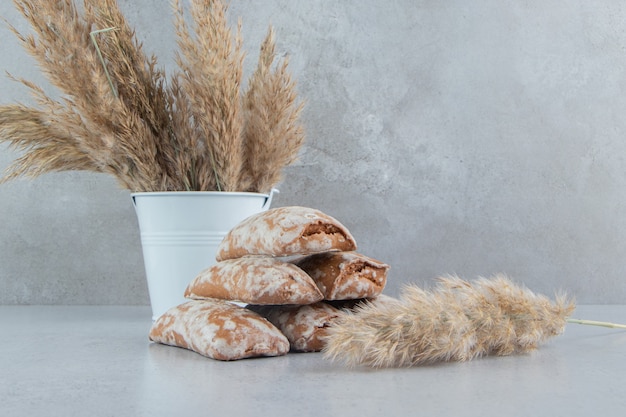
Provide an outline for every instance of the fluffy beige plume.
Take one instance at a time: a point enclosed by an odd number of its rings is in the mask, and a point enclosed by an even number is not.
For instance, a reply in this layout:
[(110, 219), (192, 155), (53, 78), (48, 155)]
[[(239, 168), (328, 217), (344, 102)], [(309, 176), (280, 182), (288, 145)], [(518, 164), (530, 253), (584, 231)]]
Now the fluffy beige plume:
[(209, 158), (198, 162), (211, 165), (216, 175), (218, 188), (224, 191), (237, 191), (239, 184), (243, 160), (241, 104), (240, 89), (242, 78), (243, 59), (242, 44), (239, 25), (235, 38), (228, 27), (226, 16), (227, 6), (219, 1), (205, 0), (191, 0), (191, 16), (193, 27), (189, 28), (184, 18), (181, 0), (175, 0), (176, 18), (176, 30), (180, 52), (177, 55), (177, 62), (182, 72), (179, 76), (179, 88), (187, 97), (191, 114), (195, 123), (195, 142), (207, 151)]
[[(40, 0), (14, 0), (14, 4), (31, 25), (34, 33), (27, 36), (12, 28), (25, 49), (37, 60), (50, 82), (60, 90), (64, 97), (62, 103), (42, 96), (43, 93), (32, 85), (25, 83), (38, 98), (39, 103), (46, 102), (44, 109), (48, 123), (57, 125), (59, 130), (65, 125), (75, 132), (94, 132), (90, 134), (76, 136), (81, 149), (98, 167), (98, 171), (109, 173), (117, 177), (121, 184), (132, 189), (141, 190), (159, 188), (162, 182), (161, 167), (155, 159), (156, 152), (155, 143), (143, 120), (134, 113), (112, 93), (109, 80), (92, 44), (90, 35), (94, 23), (89, 16), (81, 16), (71, 0), (50, 1)], [(46, 168), (45, 160), (38, 160), (40, 167), (30, 173), (58, 170), (60, 166)], [(18, 131), (10, 140), (16, 147), (24, 147)], [(67, 169), (74, 169), (78, 164), (68, 164)], [(28, 157), (36, 162), (36, 153)], [(55, 110), (62, 109), (62, 115), (58, 116)]]
[(343, 362), (350, 366), (363, 365), (374, 367), (396, 367), (411, 366), (449, 360), (463, 361), (490, 354), (505, 355), (530, 351), (550, 337), (557, 335), (563, 331), (568, 317), (574, 309), (574, 302), (564, 297), (558, 297), (553, 301), (514, 283), (503, 275), (498, 275), (490, 279), (481, 278), (471, 283), (456, 277), (441, 278), (438, 285), (430, 291), (413, 286), (407, 287), (399, 300), (365, 304), (356, 308), (355, 312), (345, 312), (329, 329), (324, 351), (327, 358)]
[(44, 112), (19, 105), (5, 105), (0, 107), (0, 136), (11, 138), (20, 138), (12, 143), (15, 148), (27, 152), (8, 168), (6, 177), (0, 179), (0, 183), (21, 176), (35, 177), (45, 172), (59, 170), (66, 170), (70, 167), (77, 170), (99, 171), (98, 167), (86, 154), (81, 151), (80, 146), (72, 135), (57, 126), (47, 123), (46, 116)]
[(280, 181), (283, 167), (292, 164), (296, 159), (304, 140), (304, 130), (298, 119), (304, 105), (296, 100), (295, 84), (291, 79), (287, 70), (288, 62), (287, 58), (273, 71), (272, 66), (276, 58), (274, 32), (271, 26), (262, 45), (257, 67), (251, 78), (244, 100), (245, 123), (244, 128), (244, 143), (246, 156), (243, 175), (247, 190), (259, 192), (268, 192), (272, 186)]
[(157, 67), (157, 59), (155, 55), (149, 56), (145, 55), (135, 33), (120, 10), (116, 0), (86, 0), (85, 5), (85, 20), (93, 22), (92, 42), (104, 61), (107, 74), (113, 82), (112, 93), (124, 104), (129, 114), (135, 115), (138, 123), (143, 124), (145, 135), (122, 139), (126, 142), (140, 142), (138, 146), (147, 146), (155, 149), (155, 161), (163, 170), (161, 182), (166, 190), (182, 188), (175, 162), (178, 151), (177, 138), (172, 127), (171, 114), (172, 110), (165, 84), (165, 73)]
[[(59, 89), (62, 99), (52, 99), (38, 87), (26, 80), (18, 80), (31, 90), (39, 107), (0, 106), (0, 142), (5, 142), (25, 154), (11, 165), (0, 182), (24, 175), (35, 176), (51, 171), (72, 170), (87, 170), (111, 174), (127, 189), (133, 191), (234, 191), (269, 190), (280, 178), (280, 171), (294, 160), (301, 145), (303, 136), (298, 120), (299, 106), (294, 107), (295, 94), (285, 63), (273, 72), (268, 70), (260, 81), (250, 81), (259, 88), (251, 111), (245, 111), (241, 89), (243, 57), (240, 23), (235, 34), (229, 28), (226, 16), (227, 6), (220, 0), (191, 0), (189, 26), (183, 15), (182, 1), (174, 0), (173, 4), (179, 49), (177, 56), (180, 71), (169, 78), (157, 67), (156, 57), (146, 55), (115, 0), (84, 0), (84, 11), (80, 13), (73, 0), (13, 0), (14, 5), (32, 27), (31, 34), (23, 34), (11, 27), (27, 52), (33, 56), (53, 86)], [(256, 120), (259, 113), (272, 114), (268, 123), (246, 122), (247, 115)], [(264, 135), (244, 134), (244, 126), (260, 126)], [(245, 165), (254, 167), (254, 179), (243, 169)], [(273, 47), (268, 68), (274, 56)]]

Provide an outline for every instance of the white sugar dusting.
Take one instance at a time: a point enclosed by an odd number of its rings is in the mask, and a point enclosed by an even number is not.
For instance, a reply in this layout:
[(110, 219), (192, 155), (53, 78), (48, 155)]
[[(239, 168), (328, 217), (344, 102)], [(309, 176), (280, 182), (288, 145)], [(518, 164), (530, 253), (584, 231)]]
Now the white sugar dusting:
[[(317, 210), (304, 207), (293, 206), (273, 209), (248, 218), (236, 226), (229, 232), (220, 245), (217, 256), (218, 260), (242, 256), (246, 254), (262, 254), (272, 256), (287, 256), (299, 254), (306, 254), (333, 250), (335, 245), (335, 239), (340, 243), (345, 243), (347, 239), (354, 243), (354, 239), (346, 228), (335, 219)], [(332, 238), (322, 232), (309, 236), (305, 236), (307, 227), (315, 224), (324, 225), (331, 225), (343, 235)]]
[[(257, 314), (227, 302), (218, 300), (196, 300), (185, 303), (180, 306), (172, 308), (154, 323), (151, 337), (154, 341), (187, 348), (201, 354), (215, 359), (230, 360), (239, 359), (252, 356), (269, 355), (275, 356), (285, 354), (289, 349), (289, 344), (286, 338), (278, 330)], [(162, 337), (155, 337), (156, 329), (162, 329)], [(177, 336), (183, 339), (184, 345), (177, 340)]]

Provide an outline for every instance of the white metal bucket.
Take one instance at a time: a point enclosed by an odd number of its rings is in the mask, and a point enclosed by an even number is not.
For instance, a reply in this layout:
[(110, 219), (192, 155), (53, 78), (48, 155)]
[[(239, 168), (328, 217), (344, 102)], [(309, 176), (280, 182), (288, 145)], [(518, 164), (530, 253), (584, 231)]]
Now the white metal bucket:
[(131, 194), (139, 223), (145, 268), (152, 311), (152, 319), (155, 320), (168, 309), (185, 301), (183, 294), (190, 281), (202, 270), (216, 263), (215, 257), (218, 246), (228, 231), (247, 217), (269, 209), (275, 190), (269, 194), (234, 192), (148, 192)]

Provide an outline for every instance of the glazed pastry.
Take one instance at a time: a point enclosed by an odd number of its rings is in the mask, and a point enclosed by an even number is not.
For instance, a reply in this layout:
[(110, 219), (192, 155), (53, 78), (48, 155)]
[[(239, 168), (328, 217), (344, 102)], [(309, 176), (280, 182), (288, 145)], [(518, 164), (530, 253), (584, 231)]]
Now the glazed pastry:
[(321, 300), (323, 296), (314, 282), (307, 274), (294, 265), (269, 257), (246, 257), (237, 259), (222, 261), (202, 271), (188, 286), (184, 294), (186, 298), (195, 299), (211, 298), (238, 301), (245, 303), (265, 305), (270, 304), (310, 304)]
[(188, 349), (210, 358), (227, 361), (260, 356), (277, 356), (286, 354), (289, 350), (289, 342), (281, 332), (267, 320), (255, 313), (247, 309), (222, 300), (193, 300), (170, 309), (156, 320), (153, 324), (149, 334), (150, 341)]
[(291, 350), (302, 352), (312, 352), (321, 351), (324, 346), (324, 339), (327, 329), (331, 324), (341, 313), (338, 309), (324, 302), (319, 302), (314, 304), (301, 306), (256, 306), (250, 305), (247, 307), (265, 317), (281, 331), (286, 336), (290, 343)]
[(387, 271), (389, 266), (379, 261), (355, 252), (330, 252), (308, 256), (295, 262), (295, 264), (309, 275), (315, 282), (326, 300), (344, 300), (376, 297), (381, 293), (386, 284)]
[(356, 242), (346, 227), (333, 218), (315, 209), (296, 206), (291, 206), (272, 209), (252, 216), (243, 221), (229, 231), (218, 248), (216, 257), (218, 261), (242, 257), (248, 255), (264, 255), (278, 257), (333, 251), (350, 251), (356, 249)]

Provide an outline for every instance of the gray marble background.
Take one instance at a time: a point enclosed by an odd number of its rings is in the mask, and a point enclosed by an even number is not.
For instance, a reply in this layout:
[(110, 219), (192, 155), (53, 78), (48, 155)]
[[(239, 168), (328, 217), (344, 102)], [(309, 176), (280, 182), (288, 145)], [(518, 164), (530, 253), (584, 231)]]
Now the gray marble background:
[[(231, 0), (231, 18), (242, 17), (249, 75), (269, 22), (275, 25), (280, 52), (290, 56), (292, 71), (306, 104), (307, 143), (297, 164), (289, 168), (274, 206), (303, 205), (320, 209), (342, 221), (354, 234), (362, 252), (391, 264), (387, 293), (396, 296), (404, 283), (428, 284), (439, 274), (455, 273), (467, 278), (504, 272), (538, 292), (570, 291), (582, 303), (626, 303), (626, 38), (626, 6), (620, 2), (533, 0), (353, 0), (267, 1)], [(19, 180), (0, 186), (0, 304), (148, 304), (138, 226), (128, 193), (107, 176), (74, 172), (48, 175), (33, 181)], [(120, 0), (121, 5), (149, 51), (158, 54), (164, 67), (172, 68), (175, 45), (169, 0)], [(0, 29), (0, 69), (48, 86), (4, 24)], [(31, 102), (24, 88), (0, 76), (0, 103)], [(0, 14), (19, 28), (26, 29), (9, 1), (0, 2)], [(5, 169), (17, 154), (0, 145), (0, 169)]]

